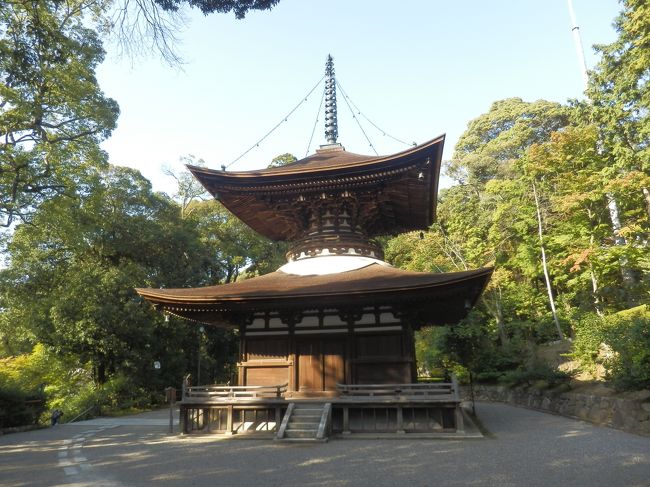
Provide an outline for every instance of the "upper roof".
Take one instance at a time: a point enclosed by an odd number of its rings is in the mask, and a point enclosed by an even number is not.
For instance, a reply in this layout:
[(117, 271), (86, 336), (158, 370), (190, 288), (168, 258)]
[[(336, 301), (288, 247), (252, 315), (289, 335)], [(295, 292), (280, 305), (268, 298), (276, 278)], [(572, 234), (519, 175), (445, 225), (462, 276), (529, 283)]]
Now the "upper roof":
[(444, 135), (420, 145), (390, 156), (368, 156), (347, 152), (338, 144), (322, 148), (314, 154), (295, 162), (283, 166), (251, 171), (225, 171), (193, 166), (187, 167), (210, 193), (242, 221), (258, 232), (273, 240), (291, 240), (299, 238), (303, 225), (295, 197), (307, 198), (325, 193), (340, 193), (344, 191), (363, 194), (358, 199), (367, 237), (400, 233), (406, 231), (428, 228), (434, 220), (440, 168), (444, 143)]

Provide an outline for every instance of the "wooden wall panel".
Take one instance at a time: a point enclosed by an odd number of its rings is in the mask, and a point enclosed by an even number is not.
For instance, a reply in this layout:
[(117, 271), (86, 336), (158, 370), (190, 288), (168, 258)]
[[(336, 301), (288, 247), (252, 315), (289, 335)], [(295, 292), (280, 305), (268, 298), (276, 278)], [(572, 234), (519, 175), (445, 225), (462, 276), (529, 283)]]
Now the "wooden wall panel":
[(356, 365), (356, 377), (355, 383), (360, 384), (392, 384), (411, 383), (410, 370), (410, 364), (406, 363), (364, 363)]
[(289, 371), (288, 367), (273, 366), (271, 367), (247, 367), (245, 372), (246, 378), (246, 385), (278, 385), (287, 383), (289, 380)]
[(380, 335), (375, 334), (371, 335), (356, 335), (356, 349), (358, 358), (384, 356), (392, 356), (401, 357), (403, 348), (402, 346), (403, 338), (402, 334), (388, 334)]
[(345, 368), (346, 344), (344, 340), (324, 340), (322, 344), (323, 358), (324, 390), (329, 391), (335, 391), (337, 383), (345, 384)]
[(323, 365), (321, 351), (321, 344), (319, 339), (310, 339), (297, 341), (298, 365), (298, 377), (299, 375), (298, 388), (299, 391), (323, 391)]
[(246, 347), (247, 355), (246, 360), (250, 361), (270, 359), (286, 359), (288, 352), (288, 337), (263, 337), (259, 338), (246, 338)]

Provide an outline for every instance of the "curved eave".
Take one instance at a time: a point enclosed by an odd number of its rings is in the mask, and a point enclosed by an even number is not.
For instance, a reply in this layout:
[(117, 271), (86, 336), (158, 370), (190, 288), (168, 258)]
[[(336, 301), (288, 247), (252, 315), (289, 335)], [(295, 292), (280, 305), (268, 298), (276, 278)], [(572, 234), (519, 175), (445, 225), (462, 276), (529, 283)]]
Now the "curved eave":
[(380, 208), (381, 216), (365, 229), (368, 238), (427, 228), (434, 222), (444, 139), (443, 135), (419, 146), (387, 157), (370, 157), (345, 163), (346, 152), (334, 150), (326, 156), (332, 160), (331, 165), (312, 167), (306, 161), (310, 157), (287, 166), (257, 171), (235, 172), (219, 171), (191, 166), (187, 167), (207, 190), (231, 212), (252, 229), (274, 241), (293, 240), (301, 231), (301, 221), (291, 209), (280, 210), (268, 199), (300, 197), (304, 195), (349, 190), (375, 191), (390, 196), (381, 202)]
[[(224, 171), (189, 165), (187, 167), (198, 180), (209, 190), (223, 186), (240, 186), (244, 187), (265, 185), (282, 184), (301, 181), (313, 181), (320, 176), (327, 179), (344, 175), (356, 175), (381, 171), (396, 165), (400, 165), (424, 157), (433, 155), (436, 166), (440, 166), (445, 138), (444, 134), (425, 143), (398, 153), (386, 156), (364, 156), (348, 153), (355, 157), (348, 162), (337, 162), (336, 151), (332, 152), (331, 163), (313, 166), (304, 162), (313, 156), (279, 167), (250, 171)], [(345, 150), (337, 153), (345, 155)]]
[[(232, 293), (224, 296), (188, 295), (188, 290), (135, 289), (141, 296), (151, 302), (154, 306), (177, 316), (209, 324), (217, 324), (230, 327), (236, 327), (243, 314), (261, 310), (276, 310), (314, 307), (316, 301), (319, 306), (335, 307), (340, 306), (363, 306), (369, 303), (393, 304), (418, 303), (424, 309), (430, 309), (431, 317), (430, 324), (454, 323), (463, 318), (468, 311), (475, 304), (488, 282), (493, 270), (492, 267), (464, 273), (459, 277), (436, 282), (415, 284), (408, 286), (389, 286), (372, 289), (350, 289), (325, 291), (321, 288), (311, 292), (304, 290), (294, 290), (284, 293), (260, 292), (255, 295), (236, 295)], [(207, 288), (192, 290), (196, 294), (203, 292), (213, 293), (224, 286), (214, 286)]]

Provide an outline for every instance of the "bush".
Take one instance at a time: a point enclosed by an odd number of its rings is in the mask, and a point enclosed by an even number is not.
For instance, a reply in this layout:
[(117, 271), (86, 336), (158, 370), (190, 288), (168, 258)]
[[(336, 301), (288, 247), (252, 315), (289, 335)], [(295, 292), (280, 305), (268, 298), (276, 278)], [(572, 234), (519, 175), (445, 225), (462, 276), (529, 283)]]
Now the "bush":
[(533, 386), (541, 388), (555, 387), (568, 382), (571, 378), (571, 374), (561, 371), (543, 363), (535, 363), (528, 367), (521, 367), (504, 373), (498, 381), (511, 387), (520, 386), (525, 386), (529, 387)]
[(0, 385), (0, 428), (3, 428), (37, 424), (40, 417), (45, 407), (45, 399), (43, 395), (29, 395), (15, 387), (4, 385)]
[(600, 353), (602, 345), (606, 340), (606, 334), (607, 324), (605, 320), (594, 313), (590, 313), (582, 316), (575, 324), (575, 337), (572, 351), (570, 357), (579, 362), (581, 369), (594, 375), (597, 365), (602, 364)]
[[(602, 364), (606, 371), (607, 376), (618, 389), (639, 389), (650, 388), (650, 307), (644, 305), (601, 318), (595, 315), (586, 315), (576, 324), (576, 338), (571, 356), (581, 363), (582, 368), (592, 372), (597, 364)], [(604, 348), (609, 352), (602, 354)]]
[(101, 390), (102, 406), (106, 407), (113, 411), (123, 409), (140, 409), (149, 407), (151, 403), (151, 394), (143, 388), (136, 385), (132, 379), (123, 375), (119, 374), (114, 376), (104, 384)]
[(613, 353), (604, 359), (604, 364), (609, 377), (617, 388), (624, 389), (639, 389), (650, 388), (650, 307), (646, 305), (624, 311), (613, 315), (605, 329), (604, 342), (611, 347)]

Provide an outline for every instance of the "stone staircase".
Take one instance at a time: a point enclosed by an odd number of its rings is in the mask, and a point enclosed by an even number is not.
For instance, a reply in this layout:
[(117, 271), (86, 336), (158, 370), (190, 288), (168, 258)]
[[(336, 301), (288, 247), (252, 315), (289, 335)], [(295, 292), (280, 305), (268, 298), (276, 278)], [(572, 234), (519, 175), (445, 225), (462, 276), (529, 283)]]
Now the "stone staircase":
[(328, 440), (329, 427), (329, 423), (331, 415), (331, 403), (290, 403), (288, 407), (275, 439), (279, 441), (310, 442), (318, 441), (322, 442)]

